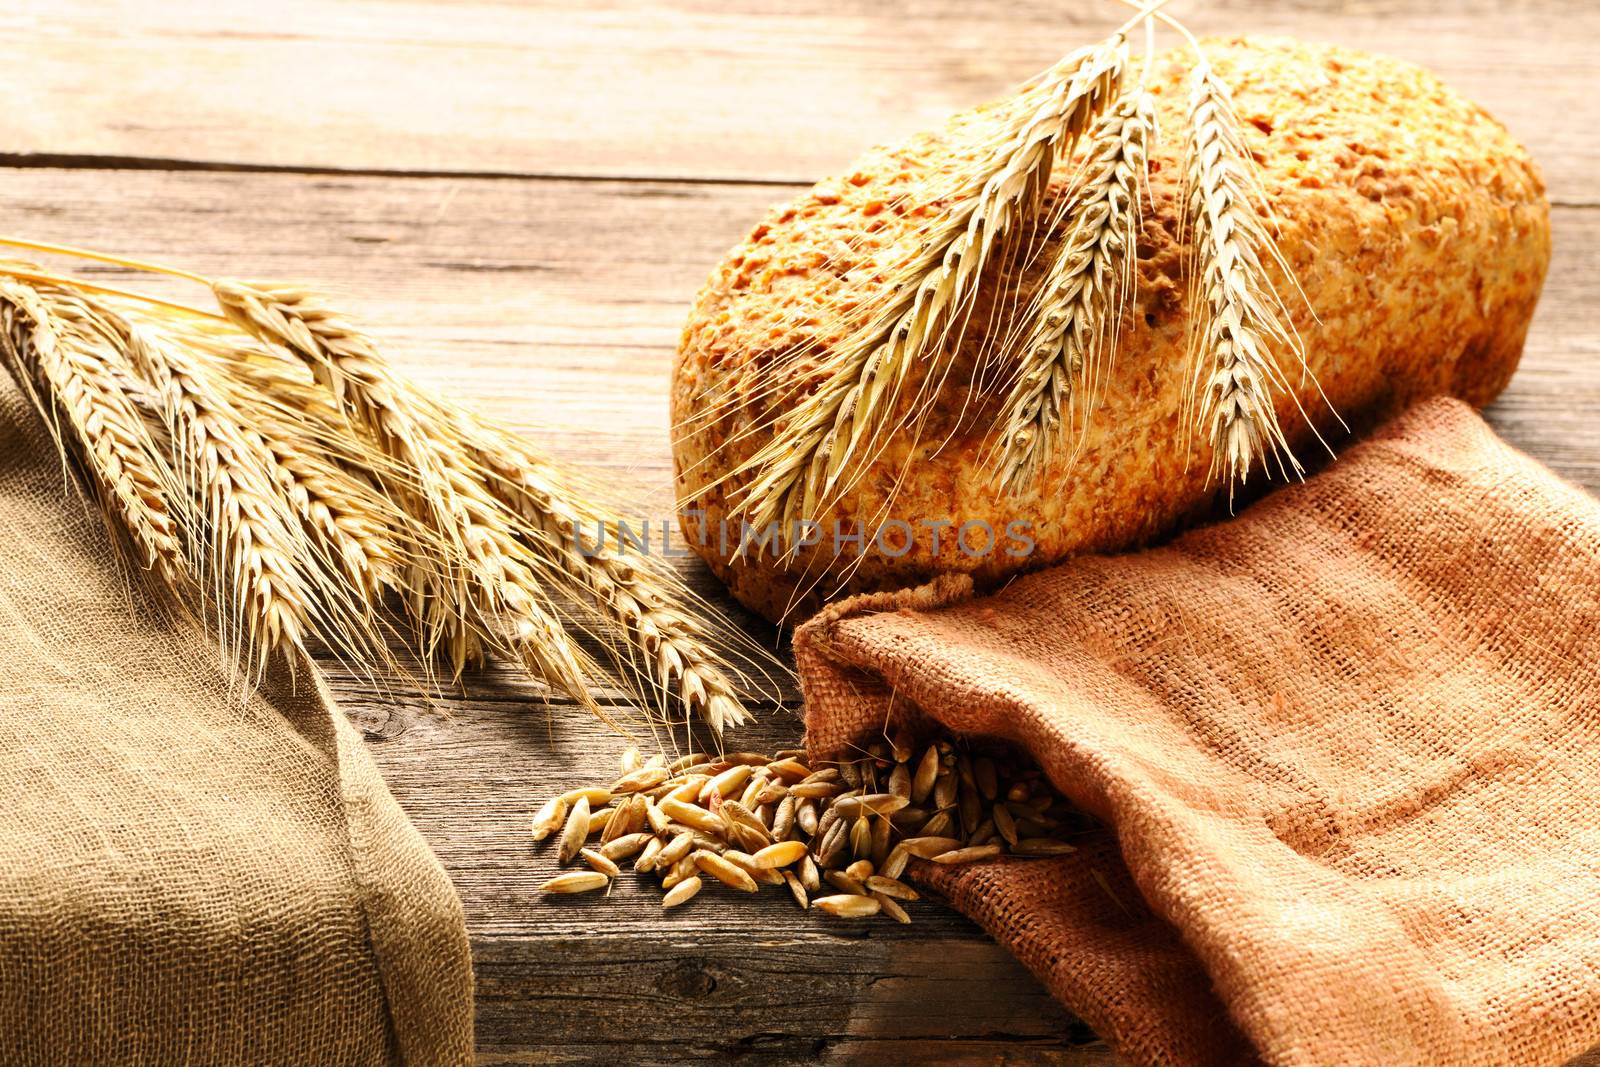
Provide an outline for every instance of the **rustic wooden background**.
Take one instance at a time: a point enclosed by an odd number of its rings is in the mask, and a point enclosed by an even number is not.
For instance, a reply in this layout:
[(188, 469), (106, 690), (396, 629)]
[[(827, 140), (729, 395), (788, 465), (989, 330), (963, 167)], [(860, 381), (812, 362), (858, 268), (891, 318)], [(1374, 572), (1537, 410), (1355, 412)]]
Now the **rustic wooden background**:
[[(176, 263), (209, 273), (310, 280), (340, 291), (414, 375), (525, 428), (549, 451), (630, 490), (641, 514), (671, 513), (665, 394), (669, 361), (688, 302), (716, 259), (765, 209), (859, 152), (994, 95), (1122, 18), (1108, 0), (605, 0), (583, 4), (465, 0), (164, 0), (34, 0), (0, 13), (9, 47), (0, 229)], [(491, 672), (440, 715), (345, 684), (341, 697), (366, 730), (391, 786), (460, 886), (476, 952), (481, 1062), (662, 1061), (705, 1055), (758, 1061), (997, 1058), (1085, 1065), (1114, 1060), (973, 926), (931, 904), (915, 908), (916, 924), (843, 926), (800, 913), (781, 895), (734, 902), (714, 894), (665, 916), (652, 889), (623, 885), (610, 901), (548, 905), (531, 891), (550, 871), (526, 838), (527, 816), (552, 789), (606, 777), (621, 743), (572, 708), (543, 709), (530, 688)], [(1591, 490), (1600, 490), (1600, 190), (1600, 88), (1592, 64), (1600, 11), (1591, 0), (1182, 0), (1172, 8), (1204, 32), (1288, 34), (1379, 50), (1427, 64), (1506, 123), (1543, 165), (1554, 207), (1555, 261), (1519, 376), (1489, 415), (1507, 437)], [(792, 709), (769, 708), (740, 744), (754, 748), (794, 743), (801, 729)]]

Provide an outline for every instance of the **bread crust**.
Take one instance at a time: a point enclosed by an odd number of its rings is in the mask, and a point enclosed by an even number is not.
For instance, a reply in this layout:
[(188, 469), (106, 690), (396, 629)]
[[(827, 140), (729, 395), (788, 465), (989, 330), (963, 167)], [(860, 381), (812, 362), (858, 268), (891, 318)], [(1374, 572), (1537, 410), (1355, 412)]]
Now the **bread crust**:
[[(673, 368), (674, 463), (685, 536), (740, 601), (770, 619), (802, 620), (824, 602), (846, 593), (904, 587), (943, 572), (965, 571), (984, 584), (1085, 551), (1115, 551), (1149, 541), (1209, 506), (1228, 487), (1207, 479), (1210, 455), (1186, 411), (1186, 250), (1180, 239), (1180, 202), (1188, 55), (1159, 56), (1151, 79), (1162, 133), (1151, 152), (1151, 189), (1138, 250), (1137, 281), (1103, 398), (1075, 456), (1059, 455), (1032, 489), (1010, 496), (994, 485), (988, 424), (998, 397), (971, 393), (972, 362), (984, 330), (973, 326), (920, 441), (900, 434), (848, 495), (818, 521), (822, 541), (785, 565), (768, 552), (737, 554), (739, 473), (802, 391), (816, 387), (815, 369), (851, 320), (850, 279), (894, 261), (896, 249), (937, 206), (897, 200), (932, 170), (966, 155), (999, 110), (986, 107), (954, 117), (944, 129), (867, 151), (847, 174), (827, 179), (771, 213), (718, 266), (694, 303)], [(1549, 210), (1541, 177), (1527, 154), (1494, 119), (1419, 67), (1366, 53), (1281, 39), (1235, 38), (1206, 41), (1206, 54), (1229, 85), (1278, 228), (1280, 247), (1307, 299), (1287, 298), (1315, 379), (1289, 373), (1297, 393), (1282, 398), (1277, 412), (1296, 454), (1314, 459), (1318, 431), (1335, 437), (1341, 421), (1362, 426), (1424, 397), (1447, 392), (1480, 407), (1502, 390), (1516, 366), (1550, 258)], [(875, 531), (886, 517), (908, 524), (912, 540), (896, 524), (877, 549), (860, 553), (831, 532)], [(962, 552), (951, 539), (963, 523), (985, 523), (997, 533), (989, 553)], [(1009, 291), (992, 270), (977, 300), (975, 324)], [(799, 367), (791, 389), (773, 392), (774, 366)], [(1018, 520), (1028, 522), (1029, 553), (1003, 531)], [(1038, 256), (1019, 272), (1024, 287), (1043, 266)], [(1058, 194), (1071, 168), (1060, 167), (1051, 189)]]

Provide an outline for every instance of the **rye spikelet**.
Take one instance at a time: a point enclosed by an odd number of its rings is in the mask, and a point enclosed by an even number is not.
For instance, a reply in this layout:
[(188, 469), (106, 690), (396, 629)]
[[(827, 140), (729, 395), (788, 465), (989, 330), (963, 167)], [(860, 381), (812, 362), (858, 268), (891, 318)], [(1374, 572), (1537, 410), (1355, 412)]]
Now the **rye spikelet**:
[(229, 320), (264, 343), (280, 346), (304, 361), (318, 382), (333, 394), (341, 410), (408, 474), (411, 482), (390, 490), (437, 545), (450, 549), (443, 558), (413, 569), (408, 581), (442, 604), (445, 611), (429, 613), (429, 622), (449, 629), (424, 636), (424, 647), (446, 646), (453, 652), (455, 671), (463, 669), (475, 639), (519, 660), (535, 677), (598, 711), (585, 683), (588, 660), (566, 632), (507, 520), (507, 510), (489, 495), (447, 440), (446, 432), (409, 387), (391, 374), (372, 342), (303, 288), (216, 282), (212, 291)]
[(1190, 130), (1185, 175), (1185, 227), (1192, 241), (1190, 279), (1192, 392), (1198, 420), (1211, 445), (1210, 475), (1242, 480), (1253, 464), (1271, 452), (1298, 471), (1277, 417), (1273, 394), (1287, 388), (1275, 346), (1304, 365), (1304, 350), (1286, 309), (1265, 271), (1270, 262), (1292, 277), (1263, 219), (1265, 208), (1226, 85), (1203, 59), (1193, 71), (1189, 104)]
[(744, 724), (748, 716), (702, 621), (674, 606), (693, 596), (674, 571), (651, 556), (623, 556), (587, 534), (611, 525), (599, 512), (570, 502), (579, 496), (565, 490), (560, 472), (511, 434), (457, 412), (456, 424), (493, 480), (489, 488), (544, 538), (539, 558), (549, 561), (545, 577), (579, 599), (587, 600), (605, 617), (621, 629), (655, 690), (676, 696), (688, 712), (698, 714), (719, 736), (726, 727)]
[(1018, 493), (1032, 483), (1068, 436), (1073, 405), (1077, 405), (1079, 426), (1087, 419), (1107, 362), (1114, 354), (1124, 306), (1131, 290), (1148, 146), (1155, 134), (1155, 116), (1151, 94), (1141, 90), (1126, 94), (1113, 110), (1097, 121), (1090, 134), (1090, 155), (1067, 198), (1071, 226), (1017, 335), (1023, 338), (1018, 350), (1016, 378), (1001, 415), (998, 479), (1004, 489)]
[(821, 512), (882, 449), (914, 368), (922, 370), (924, 394), (936, 389), (956, 350), (984, 266), (1038, 205), (1057, 155), (1065, 155), (1118, 91), (1127, 57), (1126, 40), (1120, 32), (1101, 44), (1075, 52), (1049, 71), (1020, 101), (1013, 121), (997, 137), (927, 235), (915, 256), (891, 277), (888, 302), (831, 353), (822, 388), (802, 400), (792, 417), (748, 465), (757, 472), (743, 497), (751, 522), (759, 528), (780, 520), (784, 532)]
[(206, 587), (216, 591), (212, 598), (224, 651), (240, 662), (264, 671), (269, 653), (284, 647), (303, 648), (309, 620), (319, 599), (315, 578), (303, 570), (307, 555), (298, 532), (284, 512), (283, 499), (265, 473), (270, 462), (264, 442), (248, 429), (224, 395), (209, 383), (207, 371), (180, 348), (164, 344), (127, 323), (112, 320), (134, 362), (151, 382), (173, 449), (173, 465), (188, 497), (200, 503), (187, 528), (194, 568)]
[(399, 554), (387, 515), (396, 509), (366, 481), (347, 467), (325, 460), (311, 442), (295, 439), (293, 428), (282, 423), (262, 422), (263, 441), (271, 453), (273, 478), (315, 542), (320, 556), (336, 564), (366, 604), (375, 606), (385, 589), (397, 589)]
[(175, 479), (122, 381), (133, 373), (123, 365), (120, 378), (109, 369), (122, 362), (110, 339), (73, 326), (65, 317), (78, 305), (61, 293), (50, 299), (35, 287), (0, 278), (0, 337), (15, 375), (35, 402), (63, 453), (76, 456), (87, 474), (90, 490), (131, 541), (139, 564), (170, 584), (182, 584), (190, 578), (170, 497)]

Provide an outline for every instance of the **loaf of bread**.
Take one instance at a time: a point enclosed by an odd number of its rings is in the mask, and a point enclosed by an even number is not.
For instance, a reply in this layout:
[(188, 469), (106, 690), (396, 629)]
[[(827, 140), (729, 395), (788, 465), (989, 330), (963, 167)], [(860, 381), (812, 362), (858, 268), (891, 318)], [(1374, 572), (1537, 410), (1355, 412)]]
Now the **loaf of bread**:
[[(866, 152), (851, 169), (776, 209), (718, 266), (693, 307), (675, 363), (672, 390), (675, 470), (685, 537), (744, 604), (769, 618), (799, 621), (826, 600), (851, 592), (907, 586), (953, 569), (990, 582), (1085, 551), (1116, 551), (1160, 536), (1231, 488), (1211, 473), (1210, 450), (1189, 406), (1187, 264), (1181, 205), (1187, 82), (1192, 54), (1158, 56), (1151, 79), (1161, 134), (1150, 150), (1150, 181), (1130, 301), (1099, 405), (1077, 450), (1061, 450), (1029, 488), (1008, 492), (997, 486), (992, 463), (995, 396), (973, 388), (975, 353), (1004, 315), (975, 316), (921, 433), (894, 437), (844, 497), (813, 519), (822, 534), (792, 556), (739, 545), (740, 488), (750, 480), (749, 462), (800, 398), (819, 384), (826, 353), (860, 297), (851, 273), (882, 263), (923, 224), (909, 203), (930, 173), (971, 157), (993, 109), (957, 115), (944, 129)], [(1516, 366), (1549, 260), (1549, 213), (1542, 181), (1525, 151), (1490, 116), (1417, 67), (1382, 57), (1281, 39), (1232, 39), (1205, 42), (1206, 55), (1228, 84), (1275, 223), (1278, 245), (1302, 292), (1284, 299), (1304, 342), (1309, 375), (1289, 366), (1277, 413), (1291, 448), (1309, 462), (1346, 424), (1357, 428), (1426, 396), (1446, 392), (1480, 406), (1500, 392)], [(1056, 168), (1056, 192), (1072, 168)], [(1044, 255), (1018, 269), (1043, 270)]]

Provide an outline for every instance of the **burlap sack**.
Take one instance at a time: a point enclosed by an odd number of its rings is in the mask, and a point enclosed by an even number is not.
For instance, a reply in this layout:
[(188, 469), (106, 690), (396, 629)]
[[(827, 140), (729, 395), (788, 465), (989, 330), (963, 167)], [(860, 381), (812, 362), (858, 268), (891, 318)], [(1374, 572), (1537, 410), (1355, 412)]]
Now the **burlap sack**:
[(840, 606), (797, 634), (811, 749), (826, 754), (882, 727), (886, 711), (929, 714), (955, 731), (1008, 738), (1030, 750), (1060, 789), (1110, 828), (1069, 858), (917, 872), (1011, 948), (1066, 1003), (1135, 1064), (1239, 1063), (1256, 1054), (1271, 1064), (1555, 1064), (1600, 1042), (1600, 504), (1502, 443), (1461, 403), (1439, 400), (1412, 411), (1306, 484), (1280, 490), (1234, 520), (1187, 534), (1168, 547), (1116, 558), (1085, 558), (1017, 582), (990, 599), (964, 600), (961, 582)]
[(0, 1063), (23, 1065), (269, 1065), (464, 1064), (473, 1048), (470, 956), (460, 904), (441, 868), (390, 796), (357, 736), (302, 663), (296, 687), (279, 675), (246, 701), (228, 689), (214, 646), (194, 630), (168, 621), (117, 573), (103, 525), (72, 492), (34, 411), (0, 373), (0, 954)]

